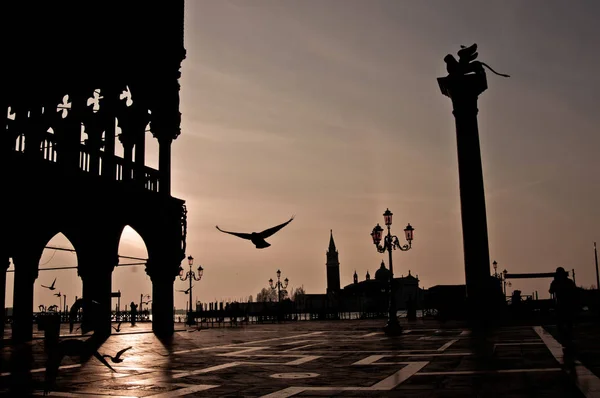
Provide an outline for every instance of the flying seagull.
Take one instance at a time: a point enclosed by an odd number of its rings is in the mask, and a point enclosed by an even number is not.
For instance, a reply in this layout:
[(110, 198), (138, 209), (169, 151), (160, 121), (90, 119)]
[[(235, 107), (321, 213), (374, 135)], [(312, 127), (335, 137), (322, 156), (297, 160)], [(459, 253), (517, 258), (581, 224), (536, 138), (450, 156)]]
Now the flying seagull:
[(271, 228), (265, 230), (261, 232), (243, 233), (239, 233), (226, 231), (221, 229), (217, 225), (216, 227), (219, 231), (230, 234), (236, 236), (240, 238), (249, 240), (259, 249), (266, 248), (272, 245), (264, 240), (277, 232), (291, 222), (295, 218), (292, 216), (289, 220), (281, 224)]
[(131, 346), (117, 352), (116, 356), (113, 357), (107, 354), (102, 355), (103, 358), (110, 358), (112, 363), (119, 363), (123, 362), (123, 359), (120, 358), (123, 353), (132, 348)]
[(42, 287), (47, 288), (50, 290), (54, 290), (56, 289), (55, 287), (56, 277), (53, 282), (50, 286), (41, 285)]
[(119, 322), (116, 328), (115, 327), (111, 325), (111, 326), (116, 332), (120, 332), (121, 330), (121, 323), (123, 322)]
[[(96, 301), (82, 298), (78, 298), (71, 307), (69, 314), (70, 333), (73, 333), (74, 324), (80, 310), (82, 310), (85, 312), (91, 313), (99, 308), (99, 303)], [(90, 331), (95, 330), (96, 326), (94, 323), (94, 319), (92, 319), (92, 322), (84, 323), (83, 321), (80, 327), (83, 335)]]
[(61, 362), (65, 356), (72, 357), (79, 357), (80, 363), (84, 363), (93, 356), (113, 372), (117, 372), (97, 351), (94, 342), (74, 339), (68, 339), (52, 344), (49, 348), (49, 353), (46, 362), (44, 395), (48, 395), (53, 388), (57, 377)]
[[(185, 290), (177, 290), (178, 292), (182, 292), (187, 295), (188, 294), (189, 294), (191, 288), (189, 288)], [(193, 286), (192, 287), (193, 289)]]
[[(70, 334), (72, 333), (75, 320), (79, 311), (83, 309), (84, 314), (92, 314), (92, 321), (85, 322), (81, 324), (82, 335), (93, 330), (93, 334), (86, 340), (70, 339), (59, 341), (58, 336), (48, 339), (46, 348), (48, 351), (46, 362), (44, 395), (48, 395), (55, 386), (59, 368), (62, 361), (65, 356), (74, 357), (79, 357), (79, 363), (84, 364), (93, 356), (99, 361), (113, 372), (117, 372), (98, 351), (106, 339), (103, 333), (98, 333), (97, 329), (98, 325), (96, 314), (100, 303), (89, 299), (79, 298), (74, 302), (69, 313)], [(120, 359), (118, 354), (116, 359)]]

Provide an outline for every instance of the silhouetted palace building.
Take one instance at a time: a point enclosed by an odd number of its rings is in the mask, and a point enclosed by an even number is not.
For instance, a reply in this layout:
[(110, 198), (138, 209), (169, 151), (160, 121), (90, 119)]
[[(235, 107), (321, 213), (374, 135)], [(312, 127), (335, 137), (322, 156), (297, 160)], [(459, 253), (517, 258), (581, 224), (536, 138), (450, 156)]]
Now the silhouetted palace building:
[[(307, 294), (300, 298), (296, 304), (298, 311), (306, 310), (314, 313), (322, 311), (331, 315), (340, 312), (357, 312), (368, 314), (386, 313), (389, 303), (389, 272), (383, 261), (375, 272), (375, 278), (371, 279), (369, 271), (366, 272), (365, 280), (359, 281), (358, 275), (355, 270), (352, 283), (340, 289), (340, 271), (339, 254), (336, 248), (332, 232), (330, 231), (329, 247), (326, 253), (326, 265), (327, 287), (326, 294)], [(423, 297), (423, 289), (419, 288), (419, 279), (411, 274), (409, 269), (408, 275), (394, 278), (396, 303), (399, 310), (405, 310), (408, 300), (413, 300), (418, 308), (421, 308)]]
[[(8, 2), (2, 4), (3, 69), (0, 93), (3, 137), (0, 141), (1, 183), (6, 194), (1, 211), (6, 236), (0, 244), (3, 267), (0, 277), (2, 309), (0, 316), (4, 315), (6, 272), (11, 258), (15, 268), (12, 333), (13, 339), (28, 340), (32, 338), (34, 283), (38, 277), (38, 264), (45, 246), (58, 233), (63, 233), (73, 245), (77, 256), (77, 271), (83, 283), (83, 297), (97, 303), (97, 307), (84, 309), (84, 319), (93, 319), (98, 325), (95, 331), (107, 336), (111, 331), (111, 288), (112, 272), (119, 262), (118, 248), (123, 229), (129, 225), (143, 238), (149, 254), (144, 269), (152, 281), (153, 330), (159, 335), (173, 334), (173, 283), (185, 254), (186, 228), (186, 210), (183, 200), (171, 196), (171, 145), (180, 133), (179, 89), (180, 66), (186, 54), (183, 41), (184, 1), (174, 0), (167, 2)], [(159, 148), (157, 168), (150, 167), (145, 156), (146, 140), (156, 140)]]

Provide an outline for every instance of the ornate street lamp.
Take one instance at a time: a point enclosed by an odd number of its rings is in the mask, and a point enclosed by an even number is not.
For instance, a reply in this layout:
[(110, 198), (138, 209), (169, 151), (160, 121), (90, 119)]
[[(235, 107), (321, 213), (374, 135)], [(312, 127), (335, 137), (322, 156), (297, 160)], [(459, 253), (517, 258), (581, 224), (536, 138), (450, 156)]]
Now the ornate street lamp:
[(506, 279), (508, 272), (505, 268), (502, 272), (503, 288), (505, 298), (506, 296), (506, 289), (507, 283), (509, 287), (513, 286), (512, 285), (511, 282), (507, 282)]
[[(390, 334), (398, 334), (402, 330), (398, 322), (395, 296), (392, 254), (392, 250), (398, 249), (402, 251), (408, 251), (411, 247), (414, 236), (414, 229), (409, 223), (404, 230), (405, 234), (405, 238), (408, 244), (401, 245), (397, 236), (391, 234), (392, 218), (393, 214), (388, 208), (384, 213), (384, 222), (387, 227), (388, 232), (385, 237), (382, 236), (383, 228), (378, 224), (372, 229), (371, 236), (378, 252), (383, 253), (388, 250), (389, 256), (389, 288), (390, 294), (388, 323), (385, 328), (386, 332)], [(384, 241), (382, 247), (380, 244), (382, 237)]]
[(498, 265), (497, 261), (494, 260), (492, 264), (493, 264), (494, 271), (494, 275), (497, 279), (498, 277), (497, 269)]
[(283, 284), (280, 280), (281, 272), (279, 269), (276, 274), (277, 274), (277, 281), (274, 286), (274, 283), (273, 278), (269, 279), (269, 285), (272, 290), (273, 290), (277, 289), (278, 293), (278, 302), (282, 301), (281, 300), (281, 288), (286, 289), (288, 285), (289, 281), (287, 277), (285, 279)]
[(185, 273), (185, 278), (184, 275), (184, 271), (183, 267), (179, 266), (179, 276), (182, 281), (189, 280), (189, 306), (188, 321), (188, 325), (192, 325), (193, 323), (192, 317), (190, 316), (193, 311), (192, 305), (193, 301), (192, 284), (193, 280), (200, 281), (203, 275), (203, 267), (200, 265), (197, 269), (198, 275), (197, 277), (195, 273), (192, 269), (194, 258), (190, 255), (188, 257), (189, 271)]
[[(150, 297), (152, 297), (148, 294), (141, 294), (140, 297), (140, 302), (139, 306), (138, 315), (140, 319), (140, 321), (142, 320), (143, 306), (143, 304), (145, 304), (149, 305), (152, 300), (150, 300)], [(147, 301), (143, 302), (145, 297)]]

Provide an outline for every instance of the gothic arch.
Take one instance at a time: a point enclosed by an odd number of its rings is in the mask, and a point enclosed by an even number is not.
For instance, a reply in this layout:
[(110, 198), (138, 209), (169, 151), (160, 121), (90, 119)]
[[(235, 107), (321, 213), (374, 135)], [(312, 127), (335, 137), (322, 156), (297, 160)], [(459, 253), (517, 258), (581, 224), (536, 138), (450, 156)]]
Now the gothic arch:
[[(119, 241), (119, 255), (124, 257), (119, 257), (119, 263), (124, 265), (114, 268), (112, 275), (112, 292), (121, 291), (121, 299), (117, 301), (113, 300), (112, 305), (113, 311), (119, 303), (118, 311), (126, 309), (130, 302), (140, 303), (140, 295), (144, 295), (144, 304), (138, 309), (139, 311), (146, 310), (152, 305), (146, 301), (152, 297), (152, 283), (149, 276), (145, 271), (145, 267), (146, 261), (137, 259), (137, 258), (148, 259), (148, 248), (144, 239), (135, 228), (130, 225), (127, 225), (122, 228)], [(129, 266), (126, 264), (134, 264)]]
[[(65, 305), (70, 306), (74, 301), (76, 296), (81, 296), (82, 288), (81, 280), (77, 274), (76, 269), (55, 270), (39, 272), (44, 269), (50, 267), (78, 266), (79, 262), (78, 253), (71, 239), (62, 232), (58, 232), (49, 239), (45, 245), (45, 248), (38, 263), (38, 277), (34, 284), (34, 305), (34, 309), (38, 309), (40, 304), (49, 307), (50, 305), (59, 304), (57, 308), (64, 309)], [(75, 250), (73, 252), (67, 252), (48, 248), (48, 246)], [(56, 279), (55, 290), (48, 290), (40, 286), (51, 286)], [(61, 293), (61, 296), (54, 296)]]
[(123, 242), (123, 241), (129, 239), (124, 235), (128, 234), (127, 231), (128, 228), (139, 237), (144, 246), (144, 250), (146, 251), (146, 259), (148, 255), (148, 246), (143, 236), (139, 233), (137, 229), (130, 225), (126, 225), (121, 228), (121, 231), (119, 241), (119, 248)]
[(150, 226), (146, 226), (143, 221), (133, 220), (129, 220), (130, 222), (119, 227), (119, 245), (123, 239), (124, 232), (127, 227), (131, 228), (142, 240), (147, 253), (147, 258), (150, 258), (151, 254), (154, 250), (152, 249), (154, 242), (152, 234), (152, 229)]
[[(59, 230), (53, 233), (47, 234), (51, 236), (46, 240), (44, 247), (45, 250), (49, 246), (51, 241), (58, 237), (62, 235), (69, 243), (73, 249), (76, 256), (78, 256), (80, 250), (77, 249), (78, 246), (80, 246), (77, 236), (67, 229), (63, 230)], [(79, 262), (79, 258), (75, 259)], [(50, 250), (52, 249), (47, 249)]]
[[(43, 252), (46, 247), (51, 240), (58, 235), (61, 234), (67, 239), (75, 251), (78, 263), (80, 262), (81, 246), (81, 240), (78, 232), (64, 225), (49, 229), (46, 224), (34, 225), (25, 225), (21, 233), (24, 239), (20, 239), (19, 244), (15, 245), (16, 249), (12, 252), (11, 256), (17, 261), (14, 261), (15, 270), (19, 270), (22, 267), (31, 267), (35, 266), (35, 270), (31, 269), (28, 271), (34, 271), (37, 275), (37, 267)], [(27, 261), (18, 261), (21, 258), (27, 258)]]

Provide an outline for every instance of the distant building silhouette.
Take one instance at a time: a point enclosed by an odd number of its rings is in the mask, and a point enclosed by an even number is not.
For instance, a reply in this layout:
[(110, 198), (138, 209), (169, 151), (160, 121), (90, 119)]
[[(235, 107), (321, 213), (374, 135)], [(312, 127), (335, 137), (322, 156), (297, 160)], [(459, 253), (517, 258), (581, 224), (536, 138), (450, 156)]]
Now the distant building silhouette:
[(390, 271), (385, 267), (385, 263), (382, 259), (380, 266), (380, 267), (375, 273), (375, 280), (384, 284), (388, 282), (390, 275)]
[[(340, 312), (383, 313), (388, 310), (389, 300), (389, 278), (390, 272), (382, 260), (373, 280), (368, 270), (364, 281), (359, 281), (356, 269), (353, 275), (353, 282), (340, 290), (340, 271), (339, 254), (334, 241), (332, 231), (330, 231), (330, 238), (328, 250), (326, 267), (327, 273), (327, 285), (326, 294), (305, 294), (295, 303), (299, 311), (306, 310), (312, 312), (323, 312), (323, 317), (331, 317)], [(396, 306), (400, 310), (406, 309), (408, 301), (412, 300), (417, 309), (421, 309), (424, 295), (423, 289), (419, 288), (419, 279), (411, 274), (410, 269), (407, 277), (402, 276), (394, 278)]]
[[(385, 265), (384, 261), (381, 261), (380, 266), (375, 273), (374, 279), (371, 279), (368, 270), (364, 281), (358, 281), (358, 276), (355, 271), (353, 283), (344, 287), (340, 296), (345, 303), (354, 302), (360, 302), (363, 308), (369, 308), (373, 311), (376, 309), (386, 310), (388, 305), (389, 283), (389, 270)], [(399, 310), (405, 309), (408, 301), (411, 298), (416, 301), (417, 308), (420, 308), (423, 298), (423, 289), (419, 288), (419, 278), (414, 276), (410, 273), (406, 276), (394, 277), (396, 303)]]
[(339, 254), (336, 248), (335, 243), (333, 237), (332, 230), (330, 230), (330, 238), (328, 250), (326, 254), (327, 258), (326, 266), (327, 272), (327, 293), (335, 293), (340, 291), (340, 271)]

